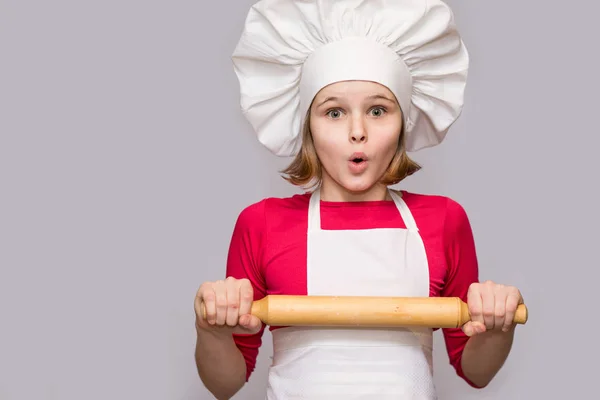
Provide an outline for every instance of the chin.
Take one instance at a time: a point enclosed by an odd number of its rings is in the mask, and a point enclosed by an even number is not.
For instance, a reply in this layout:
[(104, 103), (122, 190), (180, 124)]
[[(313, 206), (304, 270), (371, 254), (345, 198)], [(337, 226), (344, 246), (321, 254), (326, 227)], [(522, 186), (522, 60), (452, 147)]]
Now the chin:
[(346, 180), (341, 182), (344, 189), (350, 192), (355, 193), (363, 193), (368, 191), (375, 186), (377, 182), (371, 179), (359, 179), (357, 180)]

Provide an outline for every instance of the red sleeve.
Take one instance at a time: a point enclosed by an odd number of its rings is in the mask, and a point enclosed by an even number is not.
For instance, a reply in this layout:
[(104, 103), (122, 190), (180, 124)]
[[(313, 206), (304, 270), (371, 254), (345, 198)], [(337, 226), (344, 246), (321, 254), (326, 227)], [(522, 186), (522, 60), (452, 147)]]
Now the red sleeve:
[[(231, 239), (227, 260), (226, 277), (232, 276), (237, 279), (247, 278), (252, 283), (255, 301), (264, 297), (266, 293), (266, 287), (261, 268), (261, 249), (265, 241), (265, 232), (264, 201), (246, 207), (240, 214), (236, 222)], [(246, 363), (246, 381), (248, 381), (255, 367), (259, 349), (262, 343), (262, 337), (265, 327), (264, 323), (262, 329), (257, 334), (249, 335), (234, 335), (234, 340), (238, 348), (242, 353)]]
[[(441, 293), (442, 297), (459, 297), (466, 302), (468, 289), (471, 284), (478, 281), (478, 264), (474, 239), (471, 226), (466, 213), (462, 206), (453, 200), (448, 199), (444, 231), (445, 255), (447, 264), (449, 269), (446, 283)], [(478, 388), (475, 384), (467, 379), (461, 367), (462, 354), (469, 337), (459, 328), (442, 328), (450, 363), (460, 377), (473, 387)]]

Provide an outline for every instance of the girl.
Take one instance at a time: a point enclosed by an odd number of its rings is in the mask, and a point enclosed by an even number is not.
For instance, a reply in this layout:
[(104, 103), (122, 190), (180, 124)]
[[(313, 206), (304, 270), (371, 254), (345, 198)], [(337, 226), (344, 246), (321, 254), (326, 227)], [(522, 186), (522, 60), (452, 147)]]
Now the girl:
[[(388, 188), (420, 169), (406, 153), (439, 144), (461, 112), (469, 57), (454, 25), (452, 13), (446, 4), (437, 0), (341, 0), (319, 1), (293, 0), (263, 0), (252, 7), (233, 58), (241, 89), (243, 111), (263, 144), (278, 156), (294, 156), (284, 175), (292, 184), (313, 189), (309, 192), (287, 198), (268, 198), (247, 207), (240, 214), (232, 236), (225, 280), (202, 283), (195, 300), (197, 338), (196, 359), (200, 379), (217, 398), (230, 398), (248, 381), (254, 368), (265, 327), (250, 311), (252, 302), (270, 294), (362, 296), (455, 296), (467, 301), (473, 320), (458, 329), (443, 329), (449, 359), (459, 376), (475, 388), (485, 387), (498, 371), (509, 353), (514, 333), (513, 317), (522, 297), (516, 288), (488, 282), (480, 283), (474, 242), (467, 215), (458, 203), (446, 197), (411, 193)], [(266, 395), (267, 399), (388, 399), (436, 399), (432, 373), (432, 329), (360, 329), (281, 327), (271, 326), (274, 351)], [(200, 317), (202, 307), (206, 308), (206, 320)]]

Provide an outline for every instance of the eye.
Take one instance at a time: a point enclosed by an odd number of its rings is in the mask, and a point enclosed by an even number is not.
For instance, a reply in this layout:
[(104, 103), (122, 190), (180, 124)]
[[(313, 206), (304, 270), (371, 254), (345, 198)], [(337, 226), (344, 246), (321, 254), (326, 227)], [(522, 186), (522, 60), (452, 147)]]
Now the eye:
[(381, 116), (385, 113), (385, 109), (382, 107), (376, 107), (372, 109), (371, 110), (371, 114), (376, 117), (380, 117)]
[(337, 109), (331, 109), (333, 110), (329, 110), (326, 114), (328, 116), (335, 119), (339, 118), (341, 115), (341, 111)]

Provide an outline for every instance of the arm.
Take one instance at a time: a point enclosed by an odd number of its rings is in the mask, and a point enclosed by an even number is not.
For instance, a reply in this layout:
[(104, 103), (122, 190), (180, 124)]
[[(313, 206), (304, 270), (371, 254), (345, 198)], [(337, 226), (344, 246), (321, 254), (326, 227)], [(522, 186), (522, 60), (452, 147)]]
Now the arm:
[(514, 335), (514, 326), (508, 332), (496, 331), (489, 331), (470, 337), (464, 349), (462, 357), (462, 368), (466, 376), (478, 387), (484, 387), (489, 384), (501, 368), (508, 356), (512, 346)]
[[(245, 315), (241, 309), (238, 323), (242, 326), (231, 330), (226, 325), (222, 330), (207, 329), (206, 321), (196, 322), (197, 335), (195, 357), (198, 373), (205, 387), (218, 399), (228, 399), (240, 390), (249, 378), (255, 366), (265, 326), (258, 318)], [(234, 229), (227, 259), (226, 276), (234, 279), (251, 288), (253, 302), (266, 296), (266, 287), (261, 271), (261, 249), (264, 244), (263, 238), (264, 228), (264, 201), (248, 207), (241, 212)], [(250, 303), (245, 309), (250, 310)]]
[(199, 376), (206, 388), (218, 399), (229, 399), (242, 388), (246, 381), (246, 366), (243, 355), (237, 347), (233, 339), (233, 335), (226, 335), (216, 334), (202, 329), (197, 326), (197, 339), (196, 344), (195, 359)]
[(474, 239), (469, 220), (463, 208), (455, 202), (449, 199), (445, 229), (446, 257), (449, 268), (448, 280), (443, 292), (444, 296), (459, 297), (468, 304), (473, 321), (457, 329), (445, 329), (444, 333), (451, 360), (459, 375), (474, 388), (483, 388), (489, 384), (503, 365), (511, 349), (514, 336), (514, 325), (505, 323), (505, 318), (512, 321), (517, 306), (522, 300), (517, 289), (509, 286), (497, 285), (490, 281), (479, 283), (477, 258)]
[(468, 303), (471, 320), (463, 326), (463, 330), (470, 338), (464, 351), (462, 365), (465, 372), (480, 386), (485, 386), (491, 382), (506, 360), (511, 349), (514, 338), (515, 326), (513, 322), (518, 305), (524, 302), (518, 288), (497, 284), (490, 281), (482, 283), (474, 283), (469, 287), (468, 296)]

